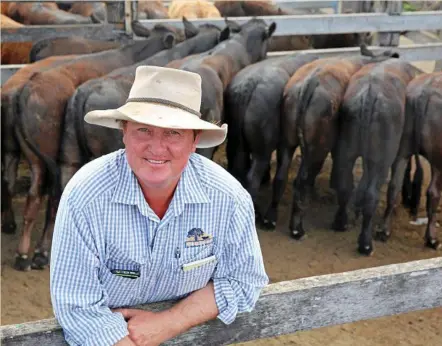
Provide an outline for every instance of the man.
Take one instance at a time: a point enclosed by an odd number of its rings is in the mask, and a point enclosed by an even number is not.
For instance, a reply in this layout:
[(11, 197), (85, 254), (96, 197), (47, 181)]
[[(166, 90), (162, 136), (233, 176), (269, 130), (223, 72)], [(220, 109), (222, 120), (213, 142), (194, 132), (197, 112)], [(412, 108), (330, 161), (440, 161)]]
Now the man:
[[(167, 68), (142, 66), (137, 69), (135, 80), (126, 104), (115, 110), (92, 111), (85, 115), (85, 121), (93, 124), (122, 129), (125, 149), (101, 157), (83, 166), (66, 186), (59, 206), (53, 238), (51, 262), (51, 295), (55, 316), (63, 328), (66, 341), (72, 345), (157, 345), (211, 319), (217, 318), (229, 325), (239, 312), (252, 310), (262, 289), (268, 281), (255, 228), (253, 203), (250, 196), (228, 172), (213, 162), (195, 153), (197, 147), (203, 148), (217, 146), (225, 140), (227, 131), (226, 124), (220, 127), (200, 119), (201, 79), (198, 74)], [(168, 310), (157, 313), (128, 308), (133, 305), (181, 298), (179, 302)]]

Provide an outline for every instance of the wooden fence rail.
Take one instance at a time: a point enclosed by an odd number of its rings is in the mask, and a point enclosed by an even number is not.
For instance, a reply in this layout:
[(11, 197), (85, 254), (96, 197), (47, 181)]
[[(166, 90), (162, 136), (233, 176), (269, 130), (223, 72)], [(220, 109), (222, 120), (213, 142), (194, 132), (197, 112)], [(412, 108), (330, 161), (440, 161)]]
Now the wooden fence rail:
[[(420, 12), (405, 12), (399, 15), (390, 15), (386, 13), (361, 13), (321, 15), (323, 14), (305, 15), (263, 16), (258, 17), (269, 23), (274, 21), (277, 25), (274, 36), (296, 35), (334, 34), (343, 33), (384, 32), (418, 31), (423, 30), (433, 31), (442, 29), (442, 11), (424, 11)], [(151, 28), (158, 23), (168, 24), (179, 28), (183, 28), (182, 20), (176, 19), (148, 19), (150, 20), (139, 20), (145, 27)], [(197, 25), (206, 23), (216, 25), (221, 28), (225, 26), (225, 22), (223, 18), (201, 18), (188, 20)], [(240, 24), (246, 23), (251, 17), (233, 17), (229, 19), (233, 19)]]
[[(398, 15), (391, 15), (384, 13), (365, 13), (318, 15), (307, 15), (265, 16), (259, 17), (268, 22), (275, 22), (277, 26), (274, 36), (325, 34), (375, 32), (394, 32), (427, 30), (434, 31), (442, 29), (442, 11), (429, 11), (427, 12), (405, 13)], [(74, 25), (28, 26), (16, 29), (2, 29), (2, 42), (16, 41), (29, 41), (44, 37), (55, 37), (65, 31), (75, 34), (79, 34), (92, 38), (101, 38), (101, 35), (112, 34), (112, 30), (105, 24), (93, 24), (91, 25)], [(150, 19), (139, 21), (147, 27), (151, 28), (158, 23), (168, 24), (183, 29), (183, 23), (181, 19)], [(226, 26), (223, 18), (201, 18), (189, 20), (196, 25), (208, 23), (222, 27)], [(248, 21), (251, 17), (236, 17), (232, 19), (241, 24)], [(81, 34), (74, 31), (80, 30)]]
[[(442, 42), (437, 43), (416, 44), (394, 47), (369, 46), (368, 49), (376, 53), (390, 49), (399, 53), (402, 60), (413, 62), (414, 61), (439, 60), (442, 59)], [(360, 47), (349, 47), (347, 48), (325, 49), (317, 49), (294, 51), (268, 52), (267, 57), (283, 56), (289, 54), (309, 54), (316, 55), (322, 58), (337, 56), (349, 57), (360, 55)]]
[(124, 35), (124, 31), (122, 25), (118, 31), (118, 26), (111, 24), (76, 24), (74, 25), (31, 25), (18, 28), (3, 28), (1, 31), (1, 36), (2, 42), (35, 42), (43, 38), (52, 38), (66, 36), (77, 36), (92, 39), (99, 39), (103, 40), (112, 39), (118, 39), (120, 35)]
[[(318, 276), (270, 284), (264, 290), (252, 312), (239, 314), (235, 322), (228, 326), (217, 320), (198, 326), (168, 342), (164, 345), (226, 345), (239, 342), (288, 334), (300, 331), (393, 315), (408, 312), (432, 308), (442, 307), (442, 257), (415, 261), (341, 273)], [(52, 345), (50, 346), (66, 345), (60, 327), (53, 318), (29, 323), (2, 326), (0, 330), (2, 345), (9, 346), (16, 345), (29, 346)], [(159, 311), (168, 307), (174, 302), (163, 302), (136, 307), (148, 310)]]

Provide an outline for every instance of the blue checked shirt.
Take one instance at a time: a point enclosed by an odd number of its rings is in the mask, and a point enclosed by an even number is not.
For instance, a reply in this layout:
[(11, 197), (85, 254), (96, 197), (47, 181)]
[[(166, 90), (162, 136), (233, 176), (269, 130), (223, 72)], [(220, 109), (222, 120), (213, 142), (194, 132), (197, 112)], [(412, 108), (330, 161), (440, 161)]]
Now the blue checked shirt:
[[(182, 298), (194, 291), (203, 288), (212, 279), (214, 283), (215, 298), (219, 313), (218, 318), (227, 325), (233, 322), (238, 312), (252, 311), (262, 289), (268, 282), (255, 226), (253, 204), (250, 196), (235, 179), (217, 164), (197, 154), (192, 154), (180, 180), (170, 205), (161, 221), (146, 202), (135, 176), (127, 162), (124, 149), (99, 158), (83, 166), (67, 184), (58, 209), (52, 244), (50, 288), (55, 316), (63, 329), (66, 341), (72, 345), (113, 345), (128, 334), (127, 325), (121, 313), (112, 313), (111, 308)], [(135, 279), (114, 275), (113, 269), (135, 274)], [(216, 259), (199, 266), (192, 266), (193, 262), (205, 259), (212, 259)]]

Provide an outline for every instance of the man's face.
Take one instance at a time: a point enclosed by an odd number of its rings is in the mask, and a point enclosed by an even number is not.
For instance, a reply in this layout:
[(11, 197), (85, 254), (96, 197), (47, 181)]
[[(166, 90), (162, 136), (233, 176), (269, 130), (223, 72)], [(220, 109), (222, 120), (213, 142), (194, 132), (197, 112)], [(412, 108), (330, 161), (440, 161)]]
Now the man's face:
[(151, 126), (133, 122), (126, 122), (123, 127), (123, 141), (125, 145), (128, 162), (143, 187), (152, 188), (167, 188), (176, 185), (188, 161), (190, 155), (195, 151), (199, 135), (195, 136), (193, 130), (170, 129)]

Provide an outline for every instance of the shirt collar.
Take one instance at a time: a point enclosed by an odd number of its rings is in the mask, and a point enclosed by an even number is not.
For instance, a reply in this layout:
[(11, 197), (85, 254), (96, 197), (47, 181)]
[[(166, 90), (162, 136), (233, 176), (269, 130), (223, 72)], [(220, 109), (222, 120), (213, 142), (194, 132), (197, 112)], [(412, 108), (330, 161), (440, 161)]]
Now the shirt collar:
[[(199, 175), (195, 167), (191, 156), (183, 172), (179, 181), (170, 205), (175, 215), (178, 216), (184, 209), (185, 204), (209, 203), (210, 200), (206, 192)], [(151, 216), (150, 213), (153, 213), (144, 198), (141, 188), (135, 175), (127, 161), (126, 153), (124, 150), (121, 156), (118, 182), (114, 191), (112, 200), (113, 202), (131, 205), (137, 205), (142, 213), (147, 216)]]
[(119, 168), (118, 175), (118, 180), (114, 191), (112, 200), (113, 202), (131, 205), (138, 205), (141, 207), (143, 203), (139, 202), (144, 199), (141, 188), (136, 177), (128, 163), (125, 150), (123, 150), (118, 163)]
[(178, 183), (174, 196), (171, 202), (175, 215), (178, 216), (184, 209), (185, 204), (191, 204), (210, 203), (210, 200), (208, 196), (203, 183), (197, 170), (195, 166), (194, 159), (193, 155), (191, 155)]

